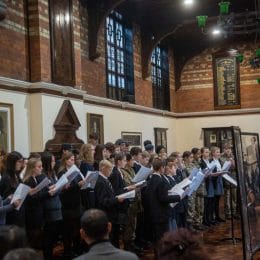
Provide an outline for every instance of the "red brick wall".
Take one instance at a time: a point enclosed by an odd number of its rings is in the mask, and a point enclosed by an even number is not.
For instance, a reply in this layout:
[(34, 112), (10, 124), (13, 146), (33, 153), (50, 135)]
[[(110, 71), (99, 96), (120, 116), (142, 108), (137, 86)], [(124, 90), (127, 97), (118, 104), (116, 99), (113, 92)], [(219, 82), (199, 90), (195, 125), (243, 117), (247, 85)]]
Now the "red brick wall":
[[(212, 59), (211, 54), (219, 50), (211, 48), (204, 51), (199, 55), (188, 61), (183, 70), (181, 80), (182, 86), (176, 93), (176, 112), (188, 112), (207, 111), (214, 110), (213, 80), (212, 63)], [(260, 103), (260, 85), (256, 83), (256, 78), (260, 76), (260, 69), (252, 69), (249, 64), (249, 60), (254, 54), (256, 47), (251, 44), (241, 43), (230, 47), (238, 50), (245, 58), (240, 67), (240, 80), (241, 102), (241, 108), (250, 108), (259, 107)]]
[(28, 80), (29, 71), (28, 68), (27, 50), (28, 46), (27, 39), (27, 31), (25, 21), (25, 12), (23, 4), (23, 1), (15, 1), (8, 0), (4, 1), (7, 5), (7, 14), (6, 18), (2, 21), (0, 23), (0, 75), (4, 77), (8, 77), (21, 80)]

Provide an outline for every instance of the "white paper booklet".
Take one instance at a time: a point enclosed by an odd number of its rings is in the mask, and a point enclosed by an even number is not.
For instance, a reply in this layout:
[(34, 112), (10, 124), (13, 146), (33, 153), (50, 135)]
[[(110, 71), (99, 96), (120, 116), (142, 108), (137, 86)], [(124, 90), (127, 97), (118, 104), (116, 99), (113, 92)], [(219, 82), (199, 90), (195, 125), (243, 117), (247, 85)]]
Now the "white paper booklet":
[(142, 180), (144, 181), (141, 181), (137, 183), (134, 184), (136, 188), (145, 186), (146, 184), (146, 180)]
[(191, 170), (191, 173), (189, 177), (190, 180), (192, 180), (197, 174), (200, 170), (199, 168), (195, 167)]
[(228, 172), (231, 166), (231, 161), (225, 161), (222, 167), (222, 171), (224, 172)]
[(55, 187), (54, 189), (56, 192), (63, 188), (65, 185), (69, 183), (69, 182), (66, 176), (64, 175), (62, 175), (59, 180), (55, 183)]
[(94, 189), (96, 184), (97, 178), (98, 180), (99, 172), (97, 171), (88, 171), (86, 177), (84, 178), (85, 182), (85, 183), (81, 188), (81, 190), (85, 189), (90, 188)]
[(175, 188), (176, 186), (179, 187), (183, 189), (191, 184), (192, 182), (189, 178), (185, 178), (184, 180), (174, 186)]
[(117, 198), (121, 198), (128, 199), (135, 198), (136, 193), (135, 190), (130, 191), (119, 195), (118, 194)]
[(223, 174), (222, 177), (230, 183), (236, 187), (237, 187), (237, 181), (233, 178), (227, 174)]
[(50, 181), (46, 176), (34, 189), (31, 194), (32, 195), (36, 194), (37, 193), (50, 184)]
[(196, 176), (197, 177), (194, 177), (191, 184), (189, 185), (189, 189), (188, 196), (191, 196), (192, 193), (196, 191), (204, 180), (205, 176), (201, 171), (199, 171)]
[(84, 178), (84, 177), (77, 166), (76, 165), (72, 165), (74, 166), (71, 166), (67, 172), (65, 173), (64, 174), (66, 178), (67, 178), (70, 183), (75, 179), (77, 175), (80, 175), (83, 180)]
[(135, 176), (132, 181), (135, 183), (137, 183), (147, 179), (147, 178), (152, 172), (153, 171), (149, 168), (142, 166), (141, 167)]
[(18, 210), (20, 209), (23, 203), (31, 188), (28, 186), (24, 184), (20, 183), (15, 192), (11, 201), (11, 205), (14, 201), (18, 200), (22, 200), (21, 201), (20, 205), (16, 208), (14, 209)]

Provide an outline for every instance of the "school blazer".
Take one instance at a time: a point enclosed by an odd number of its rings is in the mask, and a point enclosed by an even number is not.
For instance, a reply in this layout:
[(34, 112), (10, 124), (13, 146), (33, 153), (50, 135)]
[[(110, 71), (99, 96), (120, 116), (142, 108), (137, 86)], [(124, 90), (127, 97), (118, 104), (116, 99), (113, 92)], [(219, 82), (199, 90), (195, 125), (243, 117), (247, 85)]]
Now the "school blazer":
[(99, 175), (94, 189), (96, 207), (106, 212), (109, 220), (113, 223), (117, 223), (119, 211), (118, 208), (120, 204), (115, 196), (113, 189), (111, 188), (109, 184), (109, 180)]
[(150, 212), (151, 218), (151, 222), (154, 223), (165, 223), (169, 221), (170, 213), (170, 208), (169, 203), (178, 202), (180, 201), (180, 196), (176, 195), (168, 195), (169, 185), (162, 179), (165, 177), (154, 174), (153, 174), (148, 184), (147, 189), (146, 191), (149, 203)]

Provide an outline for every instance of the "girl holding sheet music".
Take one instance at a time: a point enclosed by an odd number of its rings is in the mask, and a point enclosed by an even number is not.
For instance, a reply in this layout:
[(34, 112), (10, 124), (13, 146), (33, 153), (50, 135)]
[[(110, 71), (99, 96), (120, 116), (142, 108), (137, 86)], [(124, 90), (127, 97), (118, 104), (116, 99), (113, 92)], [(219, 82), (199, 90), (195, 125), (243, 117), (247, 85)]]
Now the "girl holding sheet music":
[[(93, 145), (91, 144), (83, 144), (81, 147), (79, 157), (81, 161), (80, 166), (80, 170), (84, 177), (86, 177), (88, 171), (94, 171), (94, 165), (93, 167), (94, 159), (94, 153), (95, 149)], [(95, 201), (94, 190), (91, 188), (86, 188), (88, 189), (81, 190), (81, 199), (82, 205), (84, 209), (85, 210), (96, 207), (95, 206)]]
[[(27, 235), (30, 245), (36, 249), (39, 245), (39, 241), (41, 241), (41, 237), (40, 237), (44, 222), (43, 207), (43, 201), (44, 197), (48, 196), (48, 190), (45, 189), (40, 191), (35, 194), (29, 193), (25, 200), (25, 206), (26, 228)], [(32, 188), (32, 190), (39, 184), (44, 177), (40, 176), (42, 172), (42, 163), (40, 158), (32, 158), (28, 160), (28, 161), (23, 181), (25, 185), (26, 185)]]
[[(20, 171), (21, 172), (23, 164), (23, 156), (18, 152), (14, 151), (10, 153), (9, 153), (6, 159), (5, 173), (2, 176), (0, 183), (0, 194), (4, 200), (5, 199), (10, 195), (14, 193), (19, 184), (20, 183), (22, 182), (19, 176)], [(6, 216), (6, 224), (12, 224), (23, 227), (25, 224), (25, 214), (23, 204), (19, 211), (13, 210), (7, 213)]]
[(223, 180), (221, 175), (222, 169), (222, 163), (220, 160), (220, 156), (221, 156), (220, 152), (220, 148), (214, 146), (212, 147), (211, 148), (212, 160), (216, 165), (215, 170), (214, 168), (213, 173), (218, 173), (219, 171), (219, 175), (217, 176), (216, 176), (214, 188), (214, 205), (215, 221), (220, 222), (224, 222), (226, 221), (221, 218), (220, 219), (219, 210), (219, 205), (220, 197), (225, 194), (224, 193)]
[[(62, 221), (61, 202), (59, 197), (59, 193), (52, 193), (51, 188), (49, 191), (49, 196), (46, 197), (43, 202), (44, 212), (44, 219), (45, 221), (43, 231), (44, 231), (43, 252), (45, 259), (52, 259), (52, 254), (54, 246), (58, 236), (61, 232)], [(44, 152), (41, 157), (42, 161), (43, 171), (42, 171), (44, 176), (47, 176), (50, 182), (49, 187), (52, 187), (57, 182), (57, 178), (55, 174), (54, 168), (55, 164), (55, 157), (49, 152)]]
[[(72, 183), (67, 184), (60, 194), (60, 197), (62, 205), (62, 211), (64, 226), (65, 228), (63, 229), (64, 233), (64, 255), (70, 257), (79, 250), (80, 238), (79, 234), (80, 224), (81, 209), (80, 204), (80, 189), (84, 184), (84, 182), (79, 174), (70, 182)], [(74, 166), (74, 156), (71, 152), (67, 152), (69, 153), (64, 154), (61, 160), (61, 164), (60, 168), (58, 172), (58, 176), (59, 178), (68, 171), (70, 167)]]

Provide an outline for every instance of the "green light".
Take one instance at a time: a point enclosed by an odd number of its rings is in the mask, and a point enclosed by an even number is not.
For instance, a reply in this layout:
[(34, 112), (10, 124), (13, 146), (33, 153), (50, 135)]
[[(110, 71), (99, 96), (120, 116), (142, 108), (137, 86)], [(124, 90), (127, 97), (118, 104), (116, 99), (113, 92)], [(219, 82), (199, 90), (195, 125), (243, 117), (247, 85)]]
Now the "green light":
[(259, 85), (260, 83), (260, 78), (257, 78), (256, 80)]
[(223, 2), (223, 1), (219, 3), (220, 14), (223, 15), (230, 13), (229, 12), (229, 10), (230, 2)]
[(243, 54), (239, 54), (238, 53), (237, 58), (241, 64), (243, 62), (244, 58)]
[(204, 15), (199, 16), (195, 17), (197, 18), (197, 21), (198, 25), (200, 28), (205, 27), (208, 16)]
[(259, 57), (260, 57), (260, 49), (256, 49), (256, 56)]

